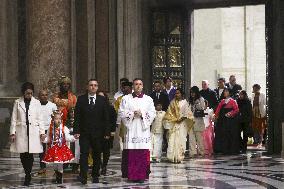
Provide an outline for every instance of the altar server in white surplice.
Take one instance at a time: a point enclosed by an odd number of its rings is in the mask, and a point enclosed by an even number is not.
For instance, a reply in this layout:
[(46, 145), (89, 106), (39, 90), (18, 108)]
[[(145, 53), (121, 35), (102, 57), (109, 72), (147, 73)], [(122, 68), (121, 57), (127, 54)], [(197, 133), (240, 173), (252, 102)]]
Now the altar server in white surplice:
[(127, 169), (127, 178), (132, 181), (143, 182), (144, 180), (149, 178), (150, 170), (150, 158), (151, 138), (150, 127), (156, 115), (156, 113), (153, 101), (151, 97), (146, 95), (142, 93), (143, 87), (143, 83), (141, 79), (134, 79), (133, 84), (134, 90), (133, 94), (125, 95), (122, 99), (118, 115), (120, 115), (122, 121), (126, 129), (124, 140), (124, 149), (127, 151), (125, 161), (122, 165)]

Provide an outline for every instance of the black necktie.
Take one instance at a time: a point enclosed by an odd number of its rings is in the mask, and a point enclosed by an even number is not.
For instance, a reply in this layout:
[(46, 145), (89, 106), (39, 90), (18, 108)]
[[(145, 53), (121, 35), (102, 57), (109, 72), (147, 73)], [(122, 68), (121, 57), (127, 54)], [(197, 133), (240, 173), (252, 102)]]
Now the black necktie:
[(156, 93), (156, 98), (159, 99), (159, 97), (160, 93)]
[(94, 105), (94, 97), (90, 97), (90, 105)]

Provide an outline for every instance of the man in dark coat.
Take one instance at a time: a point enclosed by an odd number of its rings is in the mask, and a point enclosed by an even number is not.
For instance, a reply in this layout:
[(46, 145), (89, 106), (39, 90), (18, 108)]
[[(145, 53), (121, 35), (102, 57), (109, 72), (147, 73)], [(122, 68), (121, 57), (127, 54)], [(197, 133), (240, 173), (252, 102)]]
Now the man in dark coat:
[(154, 90), (151, 94), (150, 97), (153, 99), (155, 107), (157, 103), (158, 104), (161, 104), (162, 106), (163, 111), (167, 111), (167, 109), (169, 105), (169, 100), (168, 96), (164, 91), (163, 93), (162, 88), (161, 84), (162, 85), (161, 81), (155, 81), (154, 84)]
[(231, 75), (229, 79), (229, 81), (230, 82), (226, 83), (226, 87), (230, 90), (231, 97), (236, 100), (238, 97), (239, 93), (242, 89), (241, 85), (240, 85), (236, 83), (236, 79), (235, 75)]
[(79, 137), (80, 149), (80, 182), (83, 184), (87, 184), (88, 160), (89, 150), (92, 149), (92, 155), (94, 163), (92, 171), (93, 183), (99, 183), (99, 172), (101, 164), (101, 157), (102, 147), (105, 140), (110, 138), (110, 127), (109, 120), (108, 105), (105, 98), (96, 94), (98, 87), (98, 81), (95, 79), (90, 79), (88, 82), (88, 91), (86, 94), (79, 96), (75, 109), (74, 134), (75, 139)]
[(215, 110), (218, 104), (218, 100), (217, 97), (216, 92), (212, 90), (209, 88), (209, 84), (208, 80), (203, 80), (202, 83), (202, 90), (200, 90), (200, 94), (204, 99), (208, 101), (208, 106), (214, 110)]
[(218, 87), (214, 90), (217, 96), (218, 102), (218, 103), (222, 101), (221, 100), (225, 98), (224, 95), (223, 91), (225, 90), (223, 89), (227, 88), (225, 85), (225, 78), (219, 78), (218, 81)]

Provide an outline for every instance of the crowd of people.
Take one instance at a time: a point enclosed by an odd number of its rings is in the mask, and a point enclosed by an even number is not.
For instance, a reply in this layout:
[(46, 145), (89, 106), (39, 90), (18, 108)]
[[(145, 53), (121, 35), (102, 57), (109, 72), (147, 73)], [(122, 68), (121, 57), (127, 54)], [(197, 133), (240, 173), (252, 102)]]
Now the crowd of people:
[(88, 172), (91, 165), (92, 183), (99, 183), (99, 175), (106, 175), (110, 154), (110, 150), (113, 146), (115, 133), (120, 137), (117, 141), (122, 152), (121, 168), (122, 177), (134, 182), (142, 182), (149, 178), (150, 170), (150, 162), (161, 162), (163, 152), (166, 152), (166, 160), (173, 163), (181, 163), (185, 157), (187, 148), (190, 158), (198, 158), (209, 157), (215, 154), (229, 155), (233, 154), (246, 153), (247, 149), (248, 137), (253, 137), (255, 144), (259, 147), (265, 142), (266, 120), (266, 99), (264, 94), (260, 92), (260, 84), (253, 85), (253, 92), (250, 100), (247, 92), (242, 87), (236, 83), (236, 77), (231, 75), (227, 84), (224, 78), (218, 78), (218, 87), (214, 90), (210, 89), (208, 80), (202, 81), (202, 90), (195, 86), (191, 87), (188, 100), (183, 89), (174, 87), (171, 77), (166, 77), (161, 81), (155, 81), (153, 85), (153, 91), (150, 95), (143, 94), (143, 81), (138, 77), (131, 82), (126, 78), (120, 79), (120, 89), (114, 96), (113, 102), (111, 103), (106, 92), (98, 90), (100, 85), (96, 79), (90, 79), (87, 83), (87, 93), (77, 97), (71, 92), (71, 80), (67, 77), (62, 77), (59, 83), (59, 91), (53, 95), (51, 101), (48, 100), (49, 91), (45, 88), (39, 91), (38, 100), (34, 96), (34, 85), (28, 81), (21, 86), (22, 97), (15, 101), (11, 119), (10, 135), (12, 152), (20, 153), (21, 162), (25, 172), (24, 185), (28, 186), (31, 182), (31, 173), (34, 160), (33, 154), (39, 154), (40, 160), (40, 174), (46, 174), (46, 164), (53, 164), (57, 183), (62, 183), (64, 169), (71, 165), (73, 173), (79, 173), (79, 181), (83, 184), (87, 184)]

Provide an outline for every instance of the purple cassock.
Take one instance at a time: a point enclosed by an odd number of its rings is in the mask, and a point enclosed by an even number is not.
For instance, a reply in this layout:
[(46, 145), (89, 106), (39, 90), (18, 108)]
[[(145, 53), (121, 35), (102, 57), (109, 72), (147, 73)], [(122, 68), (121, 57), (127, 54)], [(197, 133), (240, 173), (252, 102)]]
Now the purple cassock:
[[(151, 136), (150, 127), (156, 115), (153, 99), (149, 96), (145, 95), (142, 93), (138, 95), (134, 94), (130, 94), (123, 97), (121, 103), (119, 110), (119, 114), (123, 123), (127, 130), (124, 139), (123, 146), (121, 171), (122, 171), (122, 177), (127, 178), (132, 181), (143, 181), (149, 178), (150, 170), (150, 153), (149, 149), (151, 148)], [(141, 112), (141, 116), (135, 116), (134, 112), (139, 110)]]
[(128, 150), (130, 149), (124, 149), (122, 153), (122, 162), (121, 166), (122, 176), (124, 178), (128, 178), (129, 180), (136, 181), (149, 179), (150, 169), (150, 151), (147, 149), (134, 149)]

